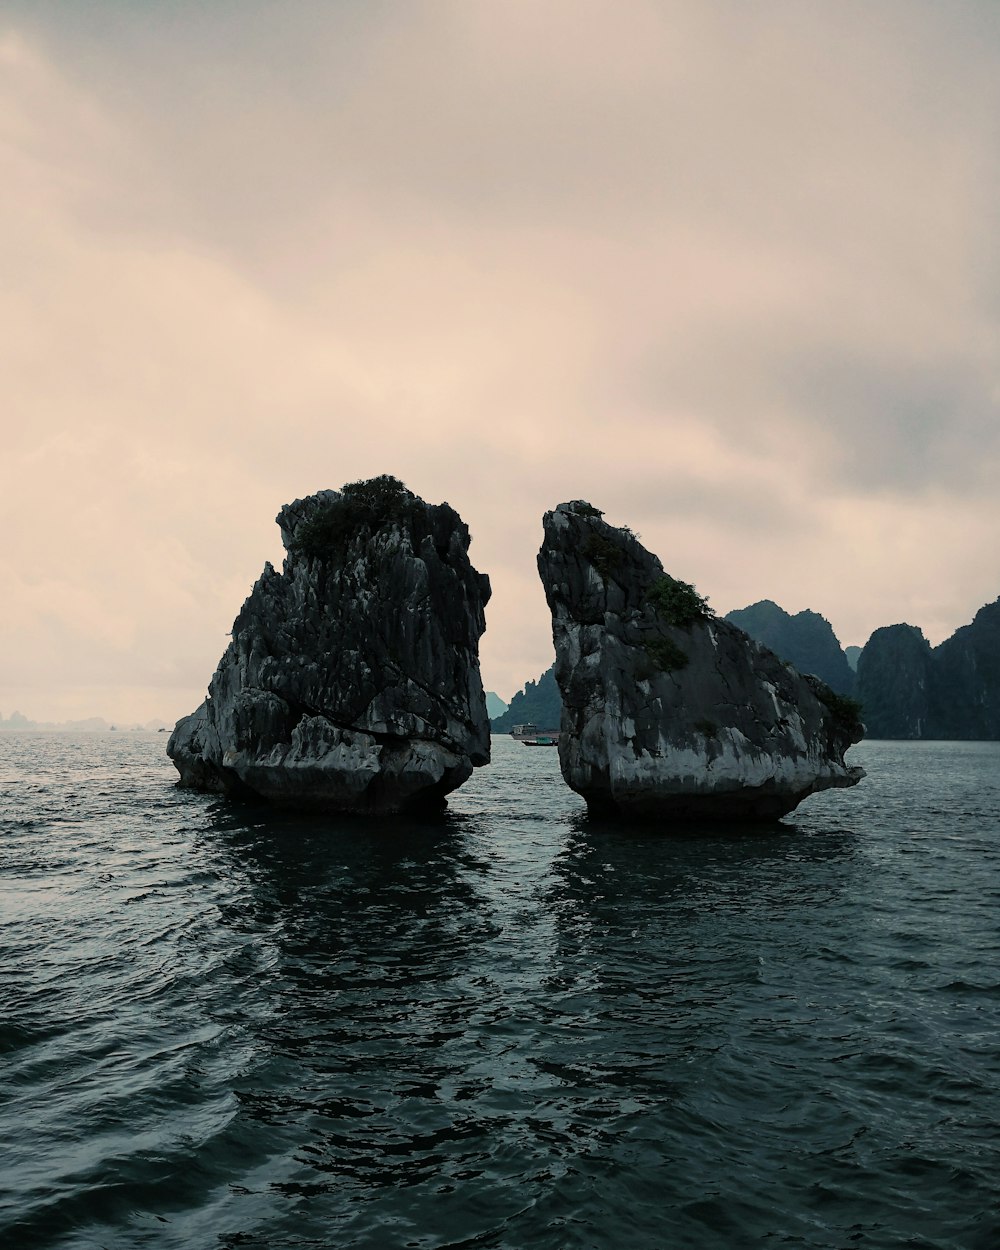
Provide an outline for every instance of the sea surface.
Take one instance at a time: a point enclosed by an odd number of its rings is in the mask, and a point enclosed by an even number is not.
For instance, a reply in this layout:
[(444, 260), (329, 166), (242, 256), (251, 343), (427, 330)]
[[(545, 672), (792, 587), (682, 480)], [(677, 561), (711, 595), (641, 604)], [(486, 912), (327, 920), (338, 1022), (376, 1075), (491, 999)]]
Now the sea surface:
[(376, 1250), (782, 1247), (996, 1250), (1000, 1245), (1000, 744), (862, 742), (848, 757), (869, 771), (860, 787), (814, 796), (771, 831), (666, 834), (593, 821), (560, 779), (556, 752), (494, 737), (494, 760), (454, 796), (447, 816), (418, 823), (293, 817), (177, 790), (162, 734), (0, 734), (0, 1244), (5, 1250), (369, 1248)]

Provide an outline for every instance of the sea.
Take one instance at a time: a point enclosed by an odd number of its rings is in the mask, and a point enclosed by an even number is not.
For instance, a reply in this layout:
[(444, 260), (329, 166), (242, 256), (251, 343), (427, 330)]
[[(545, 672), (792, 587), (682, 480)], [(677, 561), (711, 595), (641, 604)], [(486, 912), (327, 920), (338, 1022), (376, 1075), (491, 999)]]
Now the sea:
[(162, 733), (0, 734), (0, 1245), (6, 1250), (274, 1250), (305, 1247), (405, 1250), (809, 1247), (826, 1250), (996, 1250), (1000, 1245), (1000, 743), (863, 741), (847, 756), (869, 773), (859, 787), (813, 795), (779, 825), (750, 831), (617, 826), (592, 818), (561, 779), (556, 751), (494, 737), (492, 762), (452, 796), (447, 814), (418, 821), (306, 817), (178, 790)]

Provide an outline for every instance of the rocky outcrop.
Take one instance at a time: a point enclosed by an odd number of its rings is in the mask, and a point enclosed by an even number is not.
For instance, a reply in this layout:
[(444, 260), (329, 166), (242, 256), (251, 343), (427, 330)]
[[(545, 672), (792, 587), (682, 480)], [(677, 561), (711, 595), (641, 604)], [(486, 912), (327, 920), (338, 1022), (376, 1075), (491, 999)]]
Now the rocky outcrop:
[(859, 657), (857, 691), (862, 702), (869, 735), (876, 738), (982, 740), (1000, 740), (1000, 599), (981, 608), (972, 622), (932, 649), (919, 628), (905, 623), (876, 629)]
[(469, 563), (470, 532), (452, 507), (426, 504), (394, 478), (383, 477), (310, 496), (286, 505), (276, 517), (287, 553), (281, 573), (268, 563), (233, 625), (232, 638), (212, 679), (206, 701), (176, 727), (166, 748), (186, 786), (299, 806), (367, 813), (443, 804), (445, 795), (469, 777), (474, 766), (489, 762), (489, 726), (477, 659), (490, 585)]
[(864, 733), (855, 707), (813, 676), (803, 676), (731, 623), (717, 618), (692, 587), (671, 577), (628, 529), (614, 529), (592, 505), (576, 500), (546, 514), (538, 567), (552, 615), (556, 659), (555, 674), (564, 704), (559, 750), (564, 779), (595, 809), (667, 821), (776, 819), (790, 811), (806, 796), (824, 788), (854, 785), (865, 774), (844, 762), (844, 751)]
[(851, 695), (854, 687), (854, 671), (829, 622), (821, 615), (808, 609), (791, 615), (771, 600), (763, 600), (744, 608), (729, 612), (725, 618), (790, 663), (802, 673), (812, 673), (841, 695)]
[(931, 647), (919, 628), (906, 624), (896, 624), (875, 629), (859, 657), (857, 691), (863, 703), (867, 734), (874, 738), (914, 739), (926, 736), (931, 723), (933, 664)]
[(932, 726), (933, 736), (951, 739), (1000, 740), (1000, 599), (980, 608), (971, 623), (956, 630), (954, 634), (934, 649), (934, 692)]

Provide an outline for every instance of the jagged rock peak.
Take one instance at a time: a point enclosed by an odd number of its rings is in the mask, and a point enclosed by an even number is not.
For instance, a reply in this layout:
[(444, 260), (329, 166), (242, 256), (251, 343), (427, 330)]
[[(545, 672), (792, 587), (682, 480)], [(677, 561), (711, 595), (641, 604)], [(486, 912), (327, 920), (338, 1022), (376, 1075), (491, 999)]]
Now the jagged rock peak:
[(489, 762), (489, 724), (479, 670), (478, 644), (485, 627), (484, 608), (490, 597), (489, 579), (470, 565), (468, 528), (449, 504), (429, 505), (389, 475), (300, 498), (282, 508), (276, 519), (287, 552), (281, 573), (267, 563), (234, 623), (231, 641), (211, 681), (206, 702), (176, 726), (167, 748), (185, 786), (294, 805), (355, 812), (382, 812), (438, 805), (480, 765)]
[(745, 608), (729, 612), (725, 619), (741, 628), (757, 641), (770, 648), (783, 659), (789, 661), (801, 672), (815, 674), (838, 694), (852, 695), (854, 687), (854, 675), (847, 657), (828, 620), (820, 614), (807, 609), (792, 615), (771, 600), (764, 599)]
[(858, 660), (858, 694), (864, 703), (869, 732), (872, 737), (975, 740), (1000, 740), (1000, 599), (979, 609), (971, 623), (956, 630), (954, 634), (932, 649), (919, 627), (902, 624), (875, 629)]
[(771, 820), (788, 813), (809, 794), (829, 787), (854, 785), (865, 773), (844, 763), (844, 752), (863, 735), (856, 706), (812, 676), (803, 676), (741, 630), (716, 616), (693, 586), (672, 577), (627, 527), (615, 528), (589, 502), (573, 500), (545, 514), (538, 568), (552, 615), (556, 678), (564, 702), (559, 751), (564, 779), (593, 809), (672, 822), (706, 820)]

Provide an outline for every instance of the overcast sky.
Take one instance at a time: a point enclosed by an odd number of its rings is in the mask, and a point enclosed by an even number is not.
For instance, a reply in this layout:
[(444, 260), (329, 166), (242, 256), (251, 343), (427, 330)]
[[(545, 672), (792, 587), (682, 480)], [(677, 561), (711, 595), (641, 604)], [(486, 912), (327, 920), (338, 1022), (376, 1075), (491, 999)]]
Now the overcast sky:
[(0, 0), (0, 399), (3, 414), (0, 714), (173, 720), (199, 703), (237, 611), (266, 560), (281, 561), (275, 513), (287, 500), (358, 478), (393, 472), (430, 502), (449, 501), (471, 525), (473, 561), (494, 583), (482, 653), (484, 684), (506, 697), (552, 662), (550, 623), (535, 567), (543, 510), (583, 497), (636, 530), (672, 574), (695, 583), (720, 613), (769, 597), (792, 613), (808, 607), (828, 617), (842, 643), (862, 645), (876, 626), (907, 620), (937, 643), (1000, 593), (1000, 3), (908, 0), (395, 0), (189, 0)]

